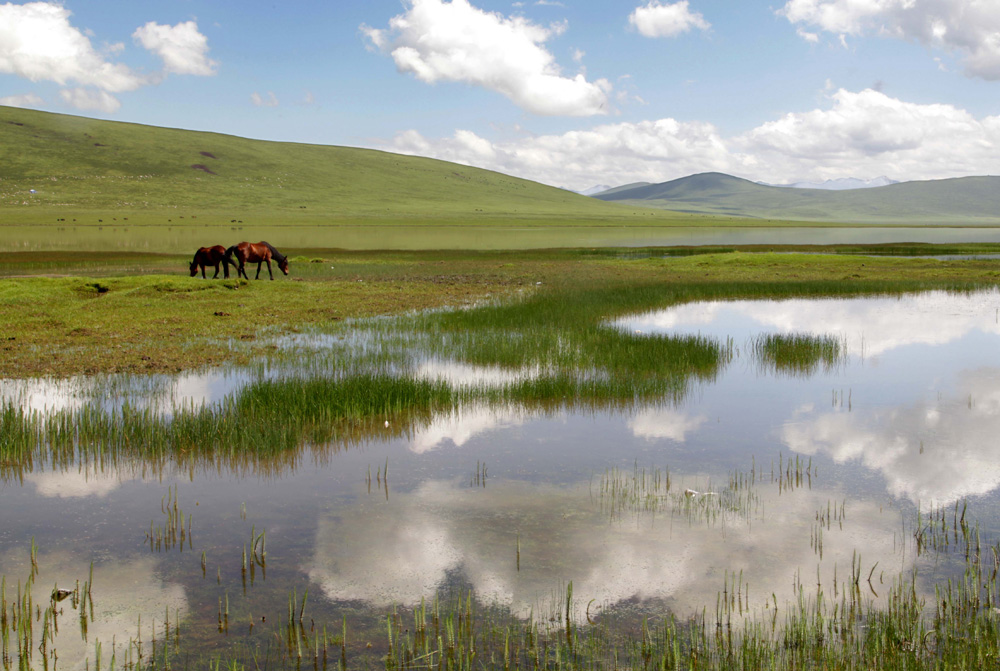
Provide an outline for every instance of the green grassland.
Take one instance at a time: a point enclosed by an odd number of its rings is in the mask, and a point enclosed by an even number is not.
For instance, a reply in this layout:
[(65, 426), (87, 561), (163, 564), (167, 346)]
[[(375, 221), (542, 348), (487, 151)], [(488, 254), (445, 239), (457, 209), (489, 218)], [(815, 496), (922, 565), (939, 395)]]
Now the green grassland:
[(669, 225), (700, 220), (687, 215), (606, 203), (563, 190), (481, 169), (436, 160), (354, 148), (260, 141), (218, 134), (104, 121), (0, 106), (0, 222), (4, 225), (123, 223), (135, 225), (252, 223), (256, 225), (365, 224), (431, 223), (442, 224), (516, 223), (520, 225)]
[[(836, 294), (995, 285), (1000, 279), (996, 261), (773, 253), (748, 253), (729, 250), (674, 250), (682, 256), (664, 256), (664, 250), (626, 250), (606, 249), (503, 252), (350, 252), (330, 250), (292, 258), (293, 276), (272, 282), (190, 278), (176, 271), (186, 259), (168, 256), (94, 255), (89, 261), (73, 260), (60, 270), (57, 259), (10, 255), (4, 269), (20, 265), (18, 276), (0, 280), (0, 323), (4, 324), (0, 346), (0, 378), (102, 372), (167, 372), (227, 362), (246, 362), (268, 352), (267, 336), (317, 327), (334, 327), (348, 320), (431, 308), (465, 306), (496, 298), (543, 296), (549, 306), (571, 306), (610, 289), (643, 291), (647, 302), (667, 304), (688, 300), (799, 294)], [(517, 304), (502, 315), (511, 326), (532, 317)], [(579, 321), (579, 315), (561, 309), (546, 319)]]

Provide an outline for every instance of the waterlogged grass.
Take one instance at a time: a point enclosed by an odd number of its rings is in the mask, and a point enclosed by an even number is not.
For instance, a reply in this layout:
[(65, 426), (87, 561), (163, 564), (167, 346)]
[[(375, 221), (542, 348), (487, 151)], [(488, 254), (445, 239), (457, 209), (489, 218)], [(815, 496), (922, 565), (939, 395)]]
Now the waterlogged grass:
[(763, 334), (752, 341), (751, 348), (759, 363), (765, 369), (780, 373), (796, 375), (811, 375), (821, 368), (826, 371), (830, 371), (843, 362), (846, 355), (846, 349), (838, 338), (830, 336), (816, 336), (804, 334)]
[[(93, 403), (42, 418), (21, 410), (12, 402), (0, 410), (0, 462), (14, 470), (51, 449), (67, 464), (79, 450), (159, 461), (181, 457), (228, 460), (255, 454), (265, 462), (302, 445), (385, 437), (429, 421), (435, 412), (450, 411), (463, 401), (554, 407), (622, 408), (640, 400), (681, 400), (695, 381), (713, 380), (732, 358), (732, 346), (702, 337), (636, 334), (607, 326), (611, 319), (699, 299), (821, 296), (895, 293), (927, 286), (973, 289), (976, 285), (919, 280), (862, 282), (852, 285), (831, 281), (785, 282), (577, 284), (536, 287), (519, 298), (493, 301), (475, 308), (414, 314), (393, 320), (357, 321), (331, 329), (315, 329), (313, 334), (327, 333), (342, 344), (311, 354), (295, 347), (285, 352), (252, 334), (242, 354), (262, 354), (268, 365), (303, 371), (272, 380), (262, 376), (222, 403), (206, 408), (178, 408), (168, 420), (155, 411), (127, 405), (112, 415)], [(106, 300), (163, 302), (247, 292), (247, 283), (233, 280), (212, 283), (153, 277), (137, 283), (128, 279), (59, 281), (59, 291), (81, 297), (84, 306)], [(758, 360), (781, 371), (803, 374), (819, 366), (835, 366), (841, 355), (840, 343), (824, 338), (791, 336), (762, 338), (755, 347)], [(511, 380), (499, 385), (459, 385), (410, 379), (406, 372), (424, 356), (511, 371)], [(300, 291), (299, 302), (317, 297), (291, 285), (267, 282), (259, 288), (283, 295)], [(767, 255), (749, 264), (778, 262), (782, 259)], [(699, 263), (703, 257), (690, 257), (678, 263)], [(217, 347), (235, 347), (232, 340)], [(262, 293), (253, 283), (254, 298)], [(128, 335), (132, 325), (120, 327)]]
[(323, 445), (333, 442), (346, 446), (359, 440), (395, 436), (413, 423), (429, 419), (434, 413), (454, 408), (459, 396), (445, 384), (378, 374), (335, 379), (257, 381), (217, 406), (177, 410), (171, 418), (151, 409), (140, 409), (127, 405), (113, 413), (94, 405), (49, 414), (25, 413), (9, 402), (0, 411), (0, 471), (6, 477), (28, 470), (38, 461), (67, 466), (74, 464), (143, 462), (153, 464), (223, 464), (239, 470), (248, 465), (281, 464), (303, 444)]

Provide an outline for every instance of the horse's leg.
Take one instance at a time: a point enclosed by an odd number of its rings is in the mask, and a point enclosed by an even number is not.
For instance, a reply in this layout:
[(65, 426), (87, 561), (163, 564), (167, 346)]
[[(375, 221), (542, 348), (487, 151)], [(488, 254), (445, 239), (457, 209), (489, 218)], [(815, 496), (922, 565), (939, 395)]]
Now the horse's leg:
[(213, 279), (217, 279), (220, 270), (218, 261), (214, 264), (215, 272), (213, 276)]
[(269, 257), (266, 261), (269, 273), (269, 277), (273, 282), (273, 277), (271, 263)]
[(259, 279), (259, 275), (261, 270), (262, 262), (258, 262), (256, 276), (255, 274), (255, 279)]
[(205, 278), (206, 280), (206, 267), (205, 265), (201, 265), (201, 272), (204, 280)]
[(248, 276), (245, 271), (245, 264), (241, 259), (238, 270), (238, 275), (241, 274), (245, 279), (249, 280)]

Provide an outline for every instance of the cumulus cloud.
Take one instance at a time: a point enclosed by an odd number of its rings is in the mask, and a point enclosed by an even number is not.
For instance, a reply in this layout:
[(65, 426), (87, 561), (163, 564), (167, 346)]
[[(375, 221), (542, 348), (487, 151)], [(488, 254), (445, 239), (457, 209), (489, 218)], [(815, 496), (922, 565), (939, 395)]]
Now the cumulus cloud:
[(72, 82), (85, 86), (93, 86), (107, 92), (118, 92), (134, 90), (145, 84), (146, 80), (122, 64), (110, 63), (95, 49), (86, 35), (69, 23), (71, 12), (61, 5), (45, 2), (35, 2), (22, 5), (6, 4), (0, 6), (0, 72), (16, 75), (34, 81), (51, 81), (63, 85)]
[(89, 110), (110, 113), (116, 112), (120, 108), (121, 104), (119, 100), (104, 90), (91, 89), (80, 87), (69, 89), (60, 90), (60, 96), (63, 101), (70, 106), (80, 110)]
[(629, 17), (629, 23), (637, 29), (641, 35), (651, 38), (664, 37), (673, 37), (696, 28), (707, 31), (711, 26), (700, 13), (690, 11), (688, 0), (684, 0), (671, 4), (662, 4), (656, 0), (651, 0), (647, 5), (636, 8)]
[(778, 13), (793, 23), (811, 25), (842, 37), (874, 33), (914, 41), (926, 46), (960, 54), (964, 60), (967, 74), (990, 80), (1000, 80), (1000, 15), (994, 3), (980, 0), (936, 0), (932, 2), (915, 2), (911, 0), (789, 0)]
[(889, 175), (898, 180), (928, 179), (1000, 173), (1000, 116), (979, 118), (953, 105), (908, 103), (871, 89), (855, 92), (840, 89), (829, 94), (828, 107), (788, 114), (736, 136), (724, 137), (712, 124), (664, 119), (603, 125), (556, 135), (523, 135), (494, 142), (463, 128), (447, 138), (430, 139), (411, 129), (382, 144), (389, 151), (434, 157), (511, 174), (549, 184), (582, 190), (597, 183), (661, 182), (699, 172), (718, 171), (767, 182), (828, 179), (856, 175)]
[(788, 114), (778, 120), (765, 123), (734, 140), (733, 147), (753, 156), (761, 166), (774, 166), (767, 172), (777, 172), (784, 176), (807, 173), (823, 177), (857, 173), (863, 165), (865, 174), (889, 174), (906, 179), (925, 179), (997, 172), (1000, 168), (997, 151), (1000, 146), (1000, 117), (994, 116), (977, 119), (967, 111), (947, 104), (919, 104), (902, 101), (870, 88), (857, 93), (840, 89), (832, 95), (833, 108)]
[(172, 26), (158, 24), (154, 22), (148, 22), (133, 33), (133, 38), (146, 49), (156, 54), (163, 60), (165, 71), (169, 73), (207, 76), (215, 74), (218, 63), (208, 58), (208, 45), (207, 38), (199, 32), (197, 25), (194, 21), (188, 21)]
[(0, 97), (0, 105), (27, 108), (38, 107), (44, 104), (43, 99), (36, 95), (30, 94), (15, 95)]
[[(122, 43), (107, 43), (98, 49), (92, 44), (89, 31), (85, 32), (70, 24), (71, 12), (60, 4), (52, 2), (32, 2), (20, 5), (9, 3), (0, 5), (0, 73), (12, 74), (34, 82), (47, 81), (68, 87), (59, 93), (63, 102), (78, 109), (114, 112), (122, 105), (113, 94), (130, 91), (161, 81), (164, 73), (142, 74), (121, 63), (109, 60), (125, 51)], [(207, 58), (207, 41), (192, 20), (172, 27), (149, 23), (134, 33), (135, 41), (163, 58), (166, 73), (205, 75), (214, 74), (215, 63)], [(20, 96), (12, 99), (36, 105), (42, 103), (41, 98)]]
[(429, 156), (517, 175), (545, 183), (576, 188), (591, 186), (596, 180), (618, 183), (641, 181), (659, 181), (707, 170), (733, 171), (739, 168), (713, 125), (699, 122), (685, 123), (670, 119), (603, 125), (588, 130), (573, 131), (560, 135), (526, 136), (502, 142), (492, 142), (467, 130), (459, 130), (450, 138), (429, 140), (413, 129), (400, 134), (385, 148), (396, 152)]
[(486, 88), (502, 94), (524, 110), (538, 115), (559, 116), (588, 116), (608, 113), (611, 85), (606, 79), (588, 81), (582, 73), (570, 78), (563, 75), (553, 56), (544, 46), (546, 41), (566, 31), (566, 23), (558, 23), (546, 27), (535, 24), (522, 17), (508, 17), (476, 8), (466, 0), (411, 0), (406, 12), (391, 19), (388, 29), (376, 29), (362, 24), (361, 29), (374, 48), (390, 54), (400, 72), (412, 74), (421, 81), (431, 84), (441, 81), (462, 82)]

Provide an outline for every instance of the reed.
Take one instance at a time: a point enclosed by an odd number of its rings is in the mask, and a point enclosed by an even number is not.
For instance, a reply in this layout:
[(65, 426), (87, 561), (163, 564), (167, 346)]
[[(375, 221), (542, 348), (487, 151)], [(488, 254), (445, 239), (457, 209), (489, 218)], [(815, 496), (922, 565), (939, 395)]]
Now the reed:
[(846, 348), (840, 339), (830, 336), (818, 336), (803, 334), (763, 334), (752, 340), (749, 349), (755, 356), (762, 369), (774, 372), (792, 375), (809, 376), (821, 369), (826, 373), (846, 363)]

